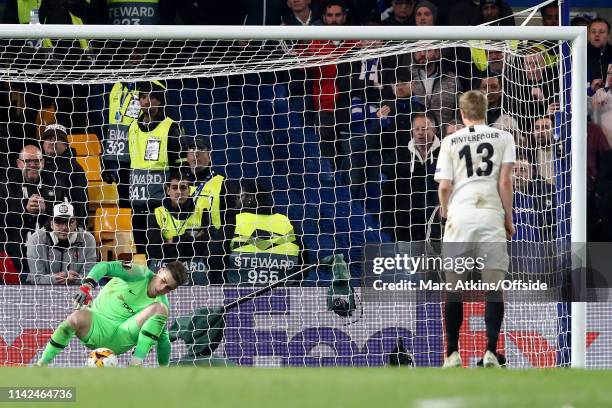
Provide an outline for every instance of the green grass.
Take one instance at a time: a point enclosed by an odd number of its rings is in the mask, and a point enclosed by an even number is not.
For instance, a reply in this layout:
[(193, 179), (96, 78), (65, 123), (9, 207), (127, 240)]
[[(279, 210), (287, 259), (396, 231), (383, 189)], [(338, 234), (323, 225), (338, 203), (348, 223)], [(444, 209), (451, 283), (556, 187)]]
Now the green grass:
[(84, 407), (88, 408), (159, 407), (169, 408), (180, 407), (216, 408), (225, 407), (281, 407), (285, 408), (394, 407), (438, 408), (507, 407), (612, 407), (612, 372), (563, 369), (539, 370), (432, 369), (366, 368), (307, 368), (259, 369), (237, 368), (84, 369), (19, 368), (0, 368), (0, 387), (15, 386), (76, 386), (77, 401), (73, 403), (0, 403), (0, 407)]

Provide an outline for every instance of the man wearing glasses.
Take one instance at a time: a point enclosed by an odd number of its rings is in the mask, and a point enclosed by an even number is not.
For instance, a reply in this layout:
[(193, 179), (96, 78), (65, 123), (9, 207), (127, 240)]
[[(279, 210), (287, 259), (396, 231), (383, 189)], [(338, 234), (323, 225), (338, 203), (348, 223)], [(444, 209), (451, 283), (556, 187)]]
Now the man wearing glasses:
[(42, 172), (44, 168), (44, 161), (43, 156), (39, 148), (32, 145), (27, 145), (20, 152), (17, 161), (17, 168), (10, 168), (8, 182), (0, 184), (0, 246), (0, 252), (5, 252), (7, 272), (4, 276), (4, 283), (20, 284), (19, 273), (23, 278), (28, 269), (26, 243), (31, 234), (45, 225), (51, 216), (54, 203), (63, 201), (62, 193), (54, 188), (54, 183), (50, 180), (43, 180)]

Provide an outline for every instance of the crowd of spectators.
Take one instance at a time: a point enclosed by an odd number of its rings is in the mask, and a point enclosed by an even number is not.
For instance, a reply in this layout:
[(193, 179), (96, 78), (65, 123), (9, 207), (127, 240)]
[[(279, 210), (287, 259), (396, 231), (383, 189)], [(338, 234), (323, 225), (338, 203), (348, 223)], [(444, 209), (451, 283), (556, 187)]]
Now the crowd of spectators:
[[(438, 203), (437, 186), (433, 179), (441, 140), (463, 127), (456, 104), (461, 93), (476, 88), (488, 97), (487, 124), (511, 132), (516, 139), (518, 159), (514, 175), (516, 240), (533, 241), (551, 240), (560, 233), (557, 215), (562, 172), (568, 169), (566, 137), (568, 120), (559, 87), (561, 57), (550, 44), (523, 42), (516, 46), (521, 58), (512, 60), (501, 51), (474, 47), (428, 48), (405, 54), (291, 70), (282, 84), (291, 98), (303, 99), (305, 125), (315, 128), (320, 140), (320, 153), (345, 179), (355, 200), (367, 199), (372, 183), (380, 188), (378, 219), (382, 231), (396, 241), (422, 241)], [(269, 249), (282, 246), (293, 263), (300, 263), (303, 247), (289, 220), (274, 211), (271, 201), (258, 193), (262, 186), (229, 180), (212, 170), (210, 140), (204, 135), (185, 135), (180, 122), (166, 108), (168, 91), (163, 81), (116, 84), (108, 97), (109, 111), (99, 136), (104, 146), (101, 160), (104, 183), (119, 183), (119, 206), (131, 209), (135, 251), (160, 265), (169, 260), (209, 259), (194, 269), (216, 271), (197, 283), (222, 283), (227, 277), (220, 272), (228, 268), (230, 254), (265, 247), (269, 255), (280, 254)], [(0, 239), (4, 270), (22, 274), (16, 280), (5, 273), (4, 283), (73, 284), (95, 263), (95, 240), (89, 232), (88, 181), (69, 144), (70, 132), (87, 126), (88, 119), (72, 115), (87, 96), (87, 89), (8, 83), (2, 85), (3, 106), (0, 110), (0, 166)], [(327, 0), (247, 1), (239, 3), (147, 1), (136, 7), (133, 2), (43, 1), (36, 13), (27, 13), (9, 1), (4, 22), (25, 23), (35, 16), (42, 23), (75, 23), (75, 15), (83, 23), (110, 24), (232, 24), (432, 26), (439, 25), (515, 24), (510, 7), (502, 0), (458, 1), (436, 0)], [(588, 25), (588, 53), (587, 68), (589, 85), (588, 166), (589, 240), (607, 240), (612, 229), (611, 157), (612, 135), (612, 47), (609, 42), (610, 26), (605, 19), (582, 16), (571, 23)], [(361, 46), (360, 42), (316, 40), (295, 45), (293, 52), (301, 56), (340, 55)], [(541, 9), (542, 25), (559, 25), (558, 4), (550, 4)], [(269, 223), (269, 229), (256, 229), (247, 236), (237, 223), (240, 218)], [(122, 135), (126, 147), (120, 154), (108, 135), (110, 129)], [(139, 65), (139, 52), (131, 52), (127, 64)], [(440, 237), (440, 226), (436, 220), (432, 234)]]

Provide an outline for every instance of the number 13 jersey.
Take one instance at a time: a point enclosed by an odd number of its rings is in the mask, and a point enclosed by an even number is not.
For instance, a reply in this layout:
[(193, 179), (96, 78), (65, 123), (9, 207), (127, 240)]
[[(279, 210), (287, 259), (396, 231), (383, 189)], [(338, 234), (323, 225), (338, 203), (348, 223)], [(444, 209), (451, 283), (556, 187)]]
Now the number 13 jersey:
[(514, 138), (510, 133), (484, 125), (477, 125), (464, 128), (445, 138), (442, 142), (434, 178), (439, 181), (445, 179), (453, 182), (453, 188), (448, 207), (449, 215), (458, 210), (469, 210), (474, 208), (496, 210), (504, 212), (498, 189), (498, 183), (501, 165), (505, 163), (514, 163), (516, 158)]

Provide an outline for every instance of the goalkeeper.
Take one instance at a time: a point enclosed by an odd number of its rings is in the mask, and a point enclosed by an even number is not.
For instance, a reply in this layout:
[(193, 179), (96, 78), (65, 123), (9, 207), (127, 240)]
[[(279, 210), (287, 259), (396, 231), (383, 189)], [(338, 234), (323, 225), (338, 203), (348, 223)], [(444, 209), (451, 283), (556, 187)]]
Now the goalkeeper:
[[(187, 280), (187, 271), (181, 262), (172, 262), (162, 268), (155, 274), (145, 266), (125, 264), (119, 261), (102, 262), (94, 266), (83, 282), (73, 300), (76, 310), (54, 331), (37, 365), (47, 365), (68, 345), (75, 334), (85, 346), (91, 349), (103, 347), (111, 349), (117, 355), (124, 353), (135, 347), (130, 365), (141, 365), (151, 348), (156, 344), (158, 364), (168, 365), (171, 349), (166, 324), (169, 313), (169, 304), (166, 294), (174, 290)], [(92, 299), (91, 292), (103, 276), (112, 278), (93, 301), (90, 309), (86, 308)]]

